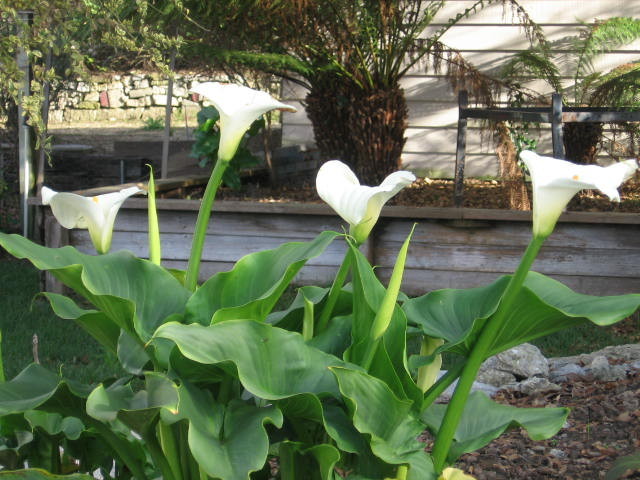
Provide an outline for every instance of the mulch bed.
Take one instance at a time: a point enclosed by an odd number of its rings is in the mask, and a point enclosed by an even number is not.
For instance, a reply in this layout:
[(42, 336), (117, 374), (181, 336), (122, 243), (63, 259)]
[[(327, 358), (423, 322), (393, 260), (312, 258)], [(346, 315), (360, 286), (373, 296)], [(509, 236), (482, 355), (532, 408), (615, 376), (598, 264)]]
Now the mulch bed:
[[(529, 480), (546, 479), (578, 480), (603, 478), (617, 457), (635, 453), (640, 450), (640, 373), (636, 372), (623, 381), (610, 382), (588, 381), (573, 381), (564, 384), (562, 391), (534, 396), (525, 396), (517, 392), (499, 391), (496, 401), (522, 407), (545, 407), (566, 406), (572, 409), (566, 426), (554, 438), (544, 441), (532, 441), (522, 430), (512, 430), (481, 450), (463, 456), (457, 467), (479, 479), (525, 479)], [(623, 478), (640, 478), (640, 471), (629, 471)]]
[[(298, 202), (321, 203), (313, 184), (308, 182), (298, 182), (273, 187), (259, 184), (248, 184), (238, 191), (223, 187), (219, 190), (217, 200), (251, 200), (263, 202)], [(453, 181), (448, 179), (419, 179), (390, 200), (389, 205), (396, 205), (426, 207), (453, 207)], [(620, 188), (621, 203), (610, 202), (607, 197), (596, 191), (585, 190), (576, 195), (569, 205), (567, 210), (576, 211), (593, 211), (640, 212), (640, 181), (629, 181)], [(501, 181), (492, 180), (466, 179), (465, 183), (463, 207), (472, 208), (509, 209), (508, 194)], [(200, 198), (204, 187), (195, 187), (186, 193), (192, 198)], [(174, 196), (168, 193), (168, 197)], [(185, 195), (183, 190), (180, 194)]]

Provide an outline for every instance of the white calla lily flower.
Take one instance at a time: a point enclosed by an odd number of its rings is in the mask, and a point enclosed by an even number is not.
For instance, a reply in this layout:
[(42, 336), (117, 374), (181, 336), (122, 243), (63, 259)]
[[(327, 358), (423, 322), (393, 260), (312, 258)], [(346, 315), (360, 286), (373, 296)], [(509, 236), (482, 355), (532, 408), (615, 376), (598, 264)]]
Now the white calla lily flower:
[(535, 237), (546, 237), (552, 232), (559, 217), (573, 196), (583, 189), (598, 189), (613, 201), (620, 202), (620, 197), (617, 189), (623, 182), (631, 177), (637, 168), (636, 160), (628, 160), (605, 167), (594, 165), (581, 165), (549, 157), (541, 156), (531, 151), (522, 151), (520, 156), (530, 172), (533, 192), (533, 232)]
[(227, 84), (215, 82), (206, 82), (192, 87), (191, 91), (200, 95), (208, 100), (218, 111), (220, 115), (220, 142), (218, 152), (218, 158), (224, 161), (231, 161), (245, 133), (254, 121), (264, 114), (272, 110), (278, 110), (296, 112), (296, 108), (280, 102), (267, 93), (237, 84)]
[(384, 204), (401, 190), (415, 181), (416, 177), (411, 172), (405, 171), (395, 172), (386, 177), (382, 183), (376, 187), (363, 186), (349, 167), (341, 161), (332, 160), (323, 164), (319, 170), (316, 179), (316, 188), (320, 198), (332, 207), (344, 220), (350, 224), (350, 233), (360, 245), (365, 241), (378, 219)]
[(62, 192), (58, 193), (47, 187), (43, 187), (41, 194), (43, 205), (50, 205), (53, 213), (60, 224), (67, 229), (77, 228), (88, 229), (92, 241), (98, 253), (107, 253), (111, 245), (113, 227), (118, 210), (127, 198), (143, 191), (137, 187), (126, 188), (117, 192), (90, 197), (86, 197), (72, 193)]

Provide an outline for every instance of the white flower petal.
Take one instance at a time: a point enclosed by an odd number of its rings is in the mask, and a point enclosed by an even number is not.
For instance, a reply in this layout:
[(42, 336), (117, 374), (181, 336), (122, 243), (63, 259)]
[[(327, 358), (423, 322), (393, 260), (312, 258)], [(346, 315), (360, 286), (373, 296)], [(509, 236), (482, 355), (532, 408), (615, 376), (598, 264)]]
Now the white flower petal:
[(583, 189), (599, 189), (613, 201), (619, 201), (618, 187), (622, 182), (631, 177), (637, 168), (635, 160), (630, 160), (604, 167), (593, 165), (579, 165), (570, 162), (549, 157), (540, 156), (531, 151), (522, 151), (520, 157), (525, 163), (531, 175), (533, 191), (533, 230), (535, 236), (548, 236), (552, 231), (560, 215), (573, 196)]
[(328, 204), (346, 221), (350, 224), (350, 232), (360, 244), (364, 241), (377, 221), (382, 208), (386, 202), (403, 188), (415, 181), (415, 177), (412, 173), (404, 171), (395, 172), (390, 175), (377, 187), (361, 186), (358, 179), (348, 166), (337, 160), (327, 161), (319, 170), (316, 179), (316, 187), (320, 198)]
[(295, 112), (296, 108), (278, 101), (265, 92), (234, 84), (226, 84), (215, 82), (206, 82), (192, 87), (191, 91), (202, 96), (215, 106), (220, 115), (220, 128), (221, 134), (219, 150), (219, 158), (230, 160), (234, 155), (240, 141), (253, 122), (267, 112), (275, 109)]
[(50, 206), (55, 217), (62, 226), (69, 229), (76, 228), (88, 229), (94, 246), (99, 253), (106, 253), (110, 247), (113, 227), (118, 210), (127, 198), (142, 191), (136, 187), (127, 188), (117, 192), (92, 197), (88, 197), (66, 192), (58, 193), (44, 186), (42, 192), (42, 203)]

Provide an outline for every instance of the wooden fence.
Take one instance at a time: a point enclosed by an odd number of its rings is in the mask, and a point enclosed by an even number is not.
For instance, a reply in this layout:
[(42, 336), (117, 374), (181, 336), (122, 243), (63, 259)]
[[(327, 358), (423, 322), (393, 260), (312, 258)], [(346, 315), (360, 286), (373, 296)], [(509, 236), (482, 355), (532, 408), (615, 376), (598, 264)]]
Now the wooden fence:
[[(388, 280), (399, 248), (414, 223), (418, 223), (409, 251), (403, 286), (404, 292), (414, 295), (441, 288), (464, 288), (482, 285), (514, 271), (531, 235), (531, 212), (475, 209), (386, 207), (364, 250), (384, 283)], [(636, 214), (576, 212), (563, 215), (555, 231), (547, 241), (532, 269), (558, 279), (578, 292), (601, 295), (640, 292), (640, 216)], [(216, 203), (207, 236), (201, 273), (205, 277), (231, 268), (234, 262), (246, 254), (277, 246), (284, 242), (310, 240), (323, 230), (343, 231), (344, 224), (327, 206), (317, 204), (265, 203), (220, 201)], [(185, 268), (199, 201), (158, 199), (164, 266)], [(112, 250), (127, 249), (142, 257), (147, 257), (146, 199), (129, 199), (120, 212), (116, 222)], [(344, 241), (336, 240), (321, 257), (311, 260), (295, 280), (299, 284), (329, 284), (342, 260), (345, 249)], [(46, 238), (49, 246), (59, 246), (67, 242), (88, 253), (94, 253), (87, 230), (71, 230), (68, 236), (49, 215)]]

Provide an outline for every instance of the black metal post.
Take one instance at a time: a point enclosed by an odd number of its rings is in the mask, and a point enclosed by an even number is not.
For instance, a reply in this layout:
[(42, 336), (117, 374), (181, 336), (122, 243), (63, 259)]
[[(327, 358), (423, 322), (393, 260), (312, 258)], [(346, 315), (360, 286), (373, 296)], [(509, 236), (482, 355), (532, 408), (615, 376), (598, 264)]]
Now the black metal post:
[(468, 106), (468, 92), (463, 90), (458, 93), (459, 114), (456, 150), (455, 176), (454, 183), (454, 207), (461, 207), (463, 203), (464, 185), (465, 152), (466, 146), (467, 119), (465, 110)]
[(553, 154), (554, 158), (563, 159), (565, 158), (564, 153), (562, 122), (562, 111), (563, 107), (562, 102), (562, 94), (558, 93), (552, 93), (552, 136)]

